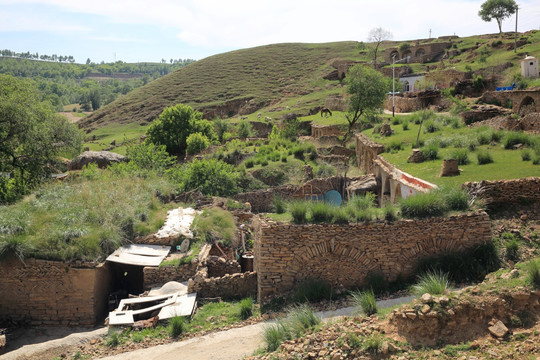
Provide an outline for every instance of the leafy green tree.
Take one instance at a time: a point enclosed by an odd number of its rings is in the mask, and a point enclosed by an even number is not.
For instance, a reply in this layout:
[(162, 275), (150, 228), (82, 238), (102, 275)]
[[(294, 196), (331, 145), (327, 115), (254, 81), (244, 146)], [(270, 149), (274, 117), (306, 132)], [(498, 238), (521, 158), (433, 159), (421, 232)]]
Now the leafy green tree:
[(164, 145), (156, 145), (150, 142), (144, 142), (141, 144), (127, 147), (126, 155), (129, 160), (129, 163), (139, 169), (144, 170), (152, 170), (161, 173), (174, 163), (174, 158), (167, 153)]
[(5, 187), (0, 192), (0, 203), (14, 200), (17, 196), (22, 195), (46, 178), (50, 173), (54, 172), (53, 161), (59, 155), (70, 156), (80, 152), (82, 137), (81, 132), (64, 118), (56, 115), (49, 103), (40, 103), (40, 95), (37, 89), (28, 81), (17, 79), (8, 75), (0, 75), (0, 172), (5, 178), (5, 174), (12, 174), (12, 180), (0, 182), (0, 187)]
[(244, 139), (250, 137), (252, 134), (252, 127), (250, 122), (246, 120), (243, 120), (238, 123), (237, 128), (237, 132), (239, 137)]
[(351, 134), (353, 127), (363, 115), (369, 112), (374, 112), (382, 108), (386, 99), (386, 94), (390, 89), (392, 81), (380, 73), (370, 68), (358, 64), (352, 67), (347, 74), (345, 80), (347, 87), (347, 92), (350, 96), (349, 101), (348, 113), (345, 115), (349, 125), (349, 129), (348, 134)]
[(515, 13), (517, 6), (516, 2), (513, 0), (488, 0), (481, 5), (481, 9), (478, 14), (483, 21), (489, 22), (493, 19), (496, 19), (499, 29), (499, 34), (502, 34), (502, 21), (506, 18)]
[(187, 139), (190, 134), (199, 132), (205, 136), (210, 140), (214, 140), (215, 136), (212, 125), (209, 121), (202, 119), (202, 114), (191, 107), (183, 104), (177, 104), (177, 105), (166, 108), (152, 124), (147, 130), (148, 140), (155, 144), (165, 145), (168, 153), (173, 154), (184, 155), (187, 147)]
[(234, 167), (220, 160), (214, 159), (205, 159), (201, 160), (195, 160), (181, 167), (176, 167), (169, 170), (168, 173), (173, 182), (177, 183), (180, 191), (188, 191), (197, 189), (206, 195), (219, 196), (229, 196), (238, 193), (238, 184), (245, 174)]

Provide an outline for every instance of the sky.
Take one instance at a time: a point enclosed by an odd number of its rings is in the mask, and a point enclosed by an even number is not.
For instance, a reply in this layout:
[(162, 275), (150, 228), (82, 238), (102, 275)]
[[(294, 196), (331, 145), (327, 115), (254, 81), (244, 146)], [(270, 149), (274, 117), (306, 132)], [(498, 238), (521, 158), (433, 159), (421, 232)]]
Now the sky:
[[(208, 56), (233, 50), (276, 43), (291, 42), (315, 43), (352, 40), (367, 42), (369, 30), (380, 27), (392, 33), (392, 40), (402, 41), (450, 35), (467, 36), (498, 32), (497, 22), (483, 22), (477, 14), (483, 1), (469, 0), (387, 0), (383, 1), (341, 0), (151, 0), (0, 0), (0, 49), (52, 55), (72, 55), (79, 64), (89, 59), (93, 61), (156, 62), (173, 59), (201, 59)], [(540, 0), (519, 0), (518, 32), (540, 29)], [(503, 22), (503, 31), (513, 31), (515, 27), (515, 15)]]

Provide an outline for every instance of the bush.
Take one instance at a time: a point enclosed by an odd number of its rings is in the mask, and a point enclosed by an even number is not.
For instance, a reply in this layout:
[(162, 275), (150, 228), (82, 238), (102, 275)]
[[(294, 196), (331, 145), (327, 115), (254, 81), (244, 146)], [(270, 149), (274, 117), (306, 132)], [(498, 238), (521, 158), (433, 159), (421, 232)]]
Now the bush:
[(290, 203), (289, 202), (288, 209), (291, 214), (294, 223), (297, 224), (303, 224), (307, 222), (308, 203), (304, 201), (294, 201)]
[(439, 131), (440, 129), (439, 125), (433, 120), (429, 120), (424, 122), (424, 132), (427, 133), (433, 133)]
[(361, 210), (365, 210), (375, 206), (375, 203), (376, 195), (370, 192), (369, 192), (362, 196), (354, 195), (349, 199), (348, 204), (348, 205), (353, 207), (355, 209)]
[(325, 281), (318, 279), (308, 279), (301, 283), (300, 283), (293, 296), (293, 300), (297, 302), (318, 302), (324, 299), (330, 299), (332, 296), (332, 291), (330, 286)]
[(409, 128), (409, 121), (405, 119), (405, 120), (402, 121), (402, 127), (403, 131), (407, 131)]
[(400, 207), (402, 216), (409, 218), (421, 218), (438, 216), (442, 216), (446, 211), (446, 205), (444, 199), (439, 192), (435, 191), (417, 194), (400, 200)]
[(397, 207), (392, 204), (388, 203), (383, 207), (383, 211), (384, 219), (389, 222), (397, 220), (398, 218)]
[(468, 157), (468, 150), (466, 149), (457, 149), (453, 151), (450, 158), (457, 160), (458, 164), (461, 165), (465, 165), (469, 163), (470, 161)]
[(171, 337), (176, 338), (179, 336), (187, 330), (187, 324), (184, 317), (176, 316), (172, 318), (171, 318), (169, 322), (169, 325), (167, 329), (168, 332)]
[(239, 304), (239, 315), (240, 319), (245, 320), (252, 316), (253, 312), (253, 307), (254, 303), (252, 298), (246, 298), (242, 300), (241, 300)]
[(333, 215), (334, 211), (333, 206), (327, 203), (320, 201), (322, 202), (313, 202), (310, 207), (311, 209), (311, 220), (316, 223), (331, 222)]
[(237, 128), (237, 132), (239, 137), (244, 139), (250, 137), (252, 134), (252, 127), (250, 122), (246, 120), (243, 120), (238, 123)]
[(532, 164), (535, 165), (539, 165), (540, 163), (540, 155), (535, 155), (532, 159)]
[(135, 170), (142, 171), (154, 170), (161, 174), (174, 163), (174, 157), (169, 156), (164, 145), (156, 145), (150, 142), (144, 142), (141, 144), (127, 147), (126, 155), (129, 160), (130, 165), (134, 166)]
[(429, 271), (424, 274), (419, 276), (417, 284), (413, 285), (410, 292), (417, 296), (420, 296), (426, 293), (433, 295), (440, 295), (444, 293), (450, 286), (447, 274), (441, 272), (433, 271)]
[(525, 146), (530, 145), (534, 142), (530, 136), (530, 135), (526, 134), (526, 133), (514, 131), (509, 131), (511, 132), (507, 132), (505, 137), (503, 141), (503, 145), (505, 149), (509, 149), (513, 148), (514, 145), (521, 144)]
[(421, 148), (421, 149), (423, 156), (425, 160), (434, 160), (438, 158), (438, 146), (435, 144), (429, 144)]
[(361, 291), (351, 292), (351, 294), (354, 306), (359, 310), (361, 310), (366, 316), (370, 316), (377, 313), (378, 311), (377, 307), (376, 300), (373, 290), (369, 290), (365, 291)]
[(334, 207), (332, 210), (332, 223), (337, 224), (346, 224), (349, 222), (350, 218), (349, 213), (346, 208), (340, 207)]
[(220, 160), (214, 159), (205, 159), (201, 160), (195, 159), (196, 160), (182, 166), (171, 168), (167, 173), (170, 179), (178, 185), (179, 190), (183, 192), (197, 189), (206, 195), (219, 196), (228, 196), (236, 194), (239, 191), (237, 183), (244, 174), (232, 165), (230, 165)]
[(515, 261), (514, 262), (519, 260), (519, 253), (520, 243), (519, 241), (513, 234), (509, 233), (503, 233), (501, 237), (505, 242), (504, 241), (504, 245), (506, 252), (506, 258), (511, 261)]
[(191, 155), (192, 155), (196, 154), (205, 149), (209, 146), (210, 143), (207, 137), (201, 133), (200, 132), (196, 132), (189, 135), (186, 141), (186, 152)]
[(488, 150), (479, 150), (477, 153), (477, 160), (479, 165), (493, 163), (493, 158), (491, 154)]
[(393, 140), (387, 144), (386, 147), (386, 151), (389, 152), (395, 152), (399, 151), (403, 149), (403, 145), (402, 145), (401, 141), (397, 140)]

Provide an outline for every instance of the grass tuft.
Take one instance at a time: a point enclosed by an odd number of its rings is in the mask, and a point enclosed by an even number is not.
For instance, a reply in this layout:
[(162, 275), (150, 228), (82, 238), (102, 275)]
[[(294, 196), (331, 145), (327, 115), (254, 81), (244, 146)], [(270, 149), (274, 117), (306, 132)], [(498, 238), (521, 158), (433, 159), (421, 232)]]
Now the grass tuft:
[(373, 290), (372, 289), (364, 291), (359, 291), (351, 292), (352, 299), (355, 307), (363, 312), (366, 316), (370, 316), (377, 313), (378, 311), (377, 307), (376, 300)]
[(446, 205), (444, 199), (439, 192), (433, 191), (428, 193), (421, 193), (400, 200), (401, 213), (403, 217), (410, 218), (421, 218), (441, 216), (446, 212)]
[(244, 298), (246, 299), (241, 300), (239, 304), (239, 317), (243, 320), (245, 320), (252, 316), (254, 303), (252, 298)]
[(450, 286), (447, 274), (441, 272), (435, 271), (429, 271), (418, 277), (418, 282), (410, 288), (412, 293), (417, 296), (420, 296), (426, 293), (433, 295), (440, 295), (444, 293)]
[(184, 317), (176, 316), (172, 318), (171, 318), (169, 322), (169, 325), (167, 329), (168, 332), (171, 337), (176, 338), (186, 331), (188, 327), (188, 326)]

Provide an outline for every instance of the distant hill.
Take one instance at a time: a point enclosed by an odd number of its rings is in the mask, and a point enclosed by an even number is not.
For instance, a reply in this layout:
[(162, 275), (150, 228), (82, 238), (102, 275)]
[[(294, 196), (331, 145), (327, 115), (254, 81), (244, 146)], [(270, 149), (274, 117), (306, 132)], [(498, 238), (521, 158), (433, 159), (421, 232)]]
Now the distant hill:
[(234, 51), (205, 58), (167, 75), (131, 92), (95, 112), (80, 123), (83, 128), (100, 126), (110, 123), (122, 123), (135, 122), (143, 124), (154, 120), (164, 108), (179, 103), (185, 103), (210, 115), (227, 116), (241, 112), (252, 112), (259, 108), (275, 103), (284, 98), (301, 96), (338, 86), (336, 81), (323, 80), (323, 76), (335, 69), (330, 65), (339, 59), (348, 60), (360, 60), (360, 52), (357, 48), (358, 43), (353, 41), (318, 44), (303, 44), (299, 43), (277, 44)]
[[(263, 46), (214, 55), (177, 70), (123, 96), (84, 119), (78, 124), (88, 132), (109, 124), (126, 124), (130, 123), (147, 124), (156, 118), (165, 107), (181, 103), (188, 104), (201, 111), (209, 118), (252, 114), (258, 112), (278, 114), (284, 104), (290, 104), (293, 111), (303, 111), (317, 105), (323, 105), (328, 96), (342, 95), (344, 90), (338, 78), (332, 75), (337, 69), (354, 62), (370, 62), (369, 51), (370, 44), (351, 41), (317, 44), (289, 43)], [(540, 55), (540, 31), (534, 30), (518, 35), (517, 52), (513, 53), (514, 33), (480, 35), (462, 38), (450, 37), (382, 43), (377, 61), (385, 68), (381, 69), (386, 75), (391, 74), (388, 50), (410, 48), (442, 42), (447, 44), (438, 58), (407, 64), (399, 63), (398, 67), (408, 67), (407, 72), (430, 72), (444, 70), (467, 72), (492, 78), (490, 84), (514, 82), (519, 73), (519, 61), (527, 54)], [(536, 85), (532, 81), (528, 86)]]

